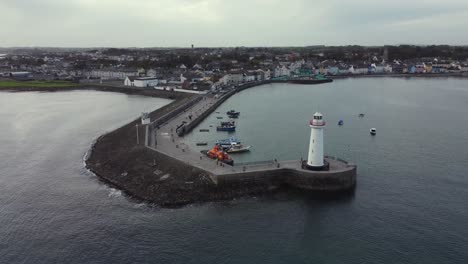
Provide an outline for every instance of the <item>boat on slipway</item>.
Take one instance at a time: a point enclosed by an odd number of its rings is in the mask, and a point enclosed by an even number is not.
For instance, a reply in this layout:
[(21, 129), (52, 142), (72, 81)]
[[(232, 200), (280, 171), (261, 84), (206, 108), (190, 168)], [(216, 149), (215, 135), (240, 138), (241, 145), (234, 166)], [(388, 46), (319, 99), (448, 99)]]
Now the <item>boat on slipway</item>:
[(232, 160), (229, 156), (220, 146), (216, 145), (211, 149), (209, 150), (202, 150), (201, 153), (207, 156), (212, 159), (214, 159), (220, 162), (233, 166), (234, 164), (234, 160)]

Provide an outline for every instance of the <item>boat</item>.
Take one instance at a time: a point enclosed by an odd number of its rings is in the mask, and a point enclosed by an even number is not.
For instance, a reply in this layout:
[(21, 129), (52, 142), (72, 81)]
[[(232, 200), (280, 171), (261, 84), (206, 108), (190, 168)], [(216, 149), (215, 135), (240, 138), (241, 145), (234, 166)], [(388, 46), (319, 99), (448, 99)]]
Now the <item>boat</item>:
[(238, 118), (238, 117), (240, 114), (240, 112), (233, 110), (231, 110), (225, 113), (231, 118)]
[(241, 153), (250, 151), (251, 145), (245, 146), (239, 143), (232, 143), (230, 147), (225, 151), (228, 153)]
[(220, 123), (221, 125), (222, 126), (235, 126), (235, 121), (231, 120), (229, 121), (222, 122)]
[(203, 132), (209, 132), (209, 129), (201, 129), (198, 131)]
[(215, 118), (219, 119), (223, 119), (223, 117), (222, 116), (218, 116)]
[(228, 155), (220, 146), (216, 145), (211, 149), (209, 150), (202, 150), (201, 153), (207, 156), (212, 159), (215, 159), (226, 164), (233, 166), (234, 164), (234, 162)]
[(365, 114), (361, 113), (359, 115), (360, 119), (361, 118), (365, 116)]
[(230, 114), (240, 114), (240, 112), (236, 111), (233, 109), (232, 109), (227, 112), (225, 113), (229, 115)]
[(208, 142), (198, 142), (197, 141), (196, 146), (204, 146), (208, 145)]
[(217, 131), (221, 131), (234, 132), (236, 128), (236, 126), (231, 123), (232, 124), (221, 124), (218, 126), (217, 127)]
[(344, 120), (340, 120), (338, 123), (339, 126), (342, 126), (344, 122), (342, 121)]
[(233, 144), (241, 144), (241, 141), (235, 137), (229, 137), (231, 138), (216, 141), (216, 145), (220, 146), (224, 148), (228, 148)]
[(375, 134), (376, 136), (376, 128), (371, 128), (370, 130), (370, 134), (374, 136)]

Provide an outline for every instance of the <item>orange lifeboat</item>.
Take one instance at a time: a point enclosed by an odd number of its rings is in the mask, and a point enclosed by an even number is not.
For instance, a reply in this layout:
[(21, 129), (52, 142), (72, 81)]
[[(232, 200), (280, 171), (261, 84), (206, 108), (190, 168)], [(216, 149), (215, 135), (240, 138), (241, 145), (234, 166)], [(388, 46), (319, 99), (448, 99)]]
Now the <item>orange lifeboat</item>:
[(227, 164), (229, 165), (233, 165), (234, 162), (228, 155), (220, 146), (216, 145), (213, 148), (205, 152), (204, 153), (209, 157), (213, 159), (217, 159), (217, 160)]

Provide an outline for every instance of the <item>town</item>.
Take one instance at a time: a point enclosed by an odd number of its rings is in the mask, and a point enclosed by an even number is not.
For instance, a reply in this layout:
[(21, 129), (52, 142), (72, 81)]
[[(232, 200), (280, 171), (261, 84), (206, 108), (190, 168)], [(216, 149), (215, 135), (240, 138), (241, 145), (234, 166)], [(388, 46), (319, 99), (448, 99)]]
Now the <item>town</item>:
[(0, 49), (0, 80), (7, 81), (65, 81), (90, 85), (97, 84), (133, 87), (143, 87), (192, 93), (204, 93), (221, 89), (228, 86), (257, 81), (272, 80), (287, 80), (291, 78), (326, 76), (333, 78), (356, 76), (379, 76), (406, 75), (441, 76), (445, 75), (468, 76), (468, 47), (442, 46), (411, 46), (407, 45), (374, 47), (351, 46), (335, 47), (320, 46), (279, 48), (249, 48), (245, 47), (227, 48), (196, 48), (192, 45), (188, 48), (130, 48), (126, 49), (112, 48), (80, 49), (52, 48), (18, 48)]

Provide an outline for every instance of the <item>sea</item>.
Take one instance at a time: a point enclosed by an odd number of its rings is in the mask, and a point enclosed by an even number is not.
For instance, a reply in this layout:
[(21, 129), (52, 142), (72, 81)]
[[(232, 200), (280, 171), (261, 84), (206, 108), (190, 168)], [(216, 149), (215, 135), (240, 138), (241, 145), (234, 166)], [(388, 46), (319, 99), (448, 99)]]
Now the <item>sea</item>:
[[(198, 141), (211, 142), (233, 136), (252, 146), (250, 153), (232, 155), (237, 162), (253, 162), (273, 159), (286, 160), (306, 158), (310, 132), (309, 121), (315, 112), (322, 112), (327, 123), (324, 133), (326, 154), (345, 159), (358, 165), (357, 186), (355, 192), (344, 196), (323, 198), (292, 190), (219, 202), (203, 203), (168, 209), (135, 200), (106, 185), (85, 168), (84, 159), (96, 138), (139, 117), (141, 112), (154, 110), (168, 104), (170, 100), (96, 91), (0, 93), (0, 263), (309, 263), (468, 263), (468, 79), (446, 78), (358, 78), (338, 80), (322, 85), (271, 84), (245, 90), (231, 97), (184, 139), (193, 149)], [(227, 120), (225, 112), (231, 109), (240, 111), (236, 133), (216, 132), (214, 128), (221, 120)], [(369, 128), (376, 128), (377, 136), (369, 135)], [(198, 132), (204, 127), (210, 132)]]

